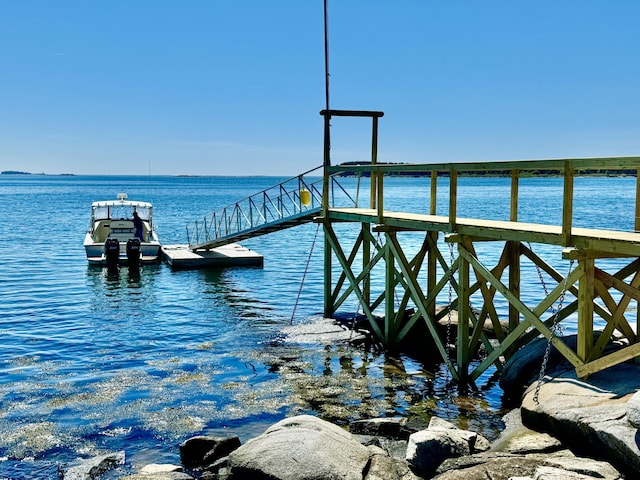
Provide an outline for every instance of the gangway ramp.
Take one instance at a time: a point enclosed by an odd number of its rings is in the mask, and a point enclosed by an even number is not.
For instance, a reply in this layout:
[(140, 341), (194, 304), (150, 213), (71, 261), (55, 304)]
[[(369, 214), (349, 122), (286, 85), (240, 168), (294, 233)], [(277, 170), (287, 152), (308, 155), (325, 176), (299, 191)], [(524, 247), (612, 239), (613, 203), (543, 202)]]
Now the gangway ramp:
[[(189, 247), (192, 251), (207, 250), (311, 222), (320, 213), (322, 206), (322, 190), (323, 184), (322, 167), (318, 167), (241, 200), (188, 224), (187, 231)], [(346, 194), (334, 177), (331, 182), (331, 191), (338, 189)]]

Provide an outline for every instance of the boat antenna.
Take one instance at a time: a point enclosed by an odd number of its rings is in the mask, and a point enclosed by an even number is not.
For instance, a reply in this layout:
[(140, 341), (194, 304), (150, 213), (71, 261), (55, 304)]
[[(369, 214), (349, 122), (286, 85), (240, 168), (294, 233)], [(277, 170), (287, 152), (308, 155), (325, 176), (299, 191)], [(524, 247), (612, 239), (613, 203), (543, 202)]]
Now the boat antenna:
[(325, 67), (325, 90), (326, 110), (329, 111), (329, 72), (329, 61), (328, 38), (328, 0), (324, 0), (324, 45)]

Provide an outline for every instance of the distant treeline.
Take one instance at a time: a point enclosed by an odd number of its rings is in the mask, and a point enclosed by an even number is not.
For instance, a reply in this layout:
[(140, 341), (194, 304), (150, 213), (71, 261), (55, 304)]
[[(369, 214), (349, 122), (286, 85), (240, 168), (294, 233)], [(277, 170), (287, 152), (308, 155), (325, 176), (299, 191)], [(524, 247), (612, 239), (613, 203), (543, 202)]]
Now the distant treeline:
[[(632, 168), (630, 169), (618, 169), (576, 170), (575, 176), (609, 176), (613, 177), (620, 176), (636, 176), (637, 170)], [(458, 171), (458, 176), (480, 176), (503, 177), (511, 177), (511, 169), (501, 170), (468, 170)], [(519, 170), (519, 177), (559, 176), (563, 176), (563, 171), (556, 169), (541, 169), (537, 170)], [(412, 171), (400, 171), (396, 172), (386, 172), (385, 175), (392, 176), (407, 176), (416, 177), (431, 176), (431, 171), (420, 172)], [(339, 165), (345, 167), (354, 166), (371, 165), (371, 162), (345, 162)], [(437, 171), (437, 177), (449, 177), (449, 171), (447, 170)], [(344, 176), (354, 176), (357, 174), (349, 173), (340, 173)], [(361, 175), (366, 177), (370, 176), (370, 172), (362, 172)], [(387, 165), (403, 165), (410, 166), (411, 164), (396, 163), (398, 164), (384, 164)]]

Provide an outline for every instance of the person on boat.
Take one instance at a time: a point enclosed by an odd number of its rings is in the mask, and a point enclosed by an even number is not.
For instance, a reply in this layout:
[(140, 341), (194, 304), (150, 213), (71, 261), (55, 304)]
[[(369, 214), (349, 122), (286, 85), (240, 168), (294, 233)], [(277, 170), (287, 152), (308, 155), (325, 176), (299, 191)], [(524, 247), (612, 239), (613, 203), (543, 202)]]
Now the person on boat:
[(135, 237), (140, 239), (141, 242), (143, 239), (143, 223), (137, 212), (138, 211), (133, 210), (133, 222), (135, 229)]

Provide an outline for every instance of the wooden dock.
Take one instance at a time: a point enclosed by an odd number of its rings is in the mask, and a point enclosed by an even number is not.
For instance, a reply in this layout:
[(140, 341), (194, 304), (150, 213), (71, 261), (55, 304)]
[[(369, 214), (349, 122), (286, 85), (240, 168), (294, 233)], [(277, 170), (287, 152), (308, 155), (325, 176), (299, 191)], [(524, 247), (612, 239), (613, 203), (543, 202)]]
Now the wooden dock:
[[(263, 266), (261, 255), (232, 243), (311, 221), (322, 224), (324, 235), (324, 316), (330, 318), (355, 298), (377, 341), (392, 350), (416, 335), (424, 337), (424, 347), (441, 357), (455, 382), (474, 382), (492, 367), (498, 374), (517, 350), (537, 338), (547, 339), (546, 359), (553, 346), (582, 378), (629, 360), (640, 360), (640, 236), (640, 157), (622, 157), (435, 164), (377, 163), (378, 122), (383, 112), (368, 111), (324, 110), (325, 130), (322, 191), (306, 176), (313, 170), (228, 206), (193, 223), (187, 230), (190, 245), (162, 247), (165, 261), (174, 268), (246, 265)], [(635, 195), (625, 197), (630, 204), (626, 231), (621, 226), (608, 230), (573, 226), (574, 178), (581, 175), (631, 175), (636, 178)], [(511, 178), (500, 219), (462, 218), (457, 215), (467, 197), (458, 195), (458, 177), (474, 175), (490, 175)], [(371, 160), (331, 166), (330, 152), (331, 117), (366, 117), (372, 121)], [(520, 179), (544, 175), (560, 176), (562, 201), (553, 217), (561, 219), (553, 224), (526, 223), (519, 220)], [(429, 185), (412, 193), (422, 200), (419, 212), (385, 210), (385, 179), (393, 177), (393, 182), (418, 176), (429, 179)], [(534, 251), (532, 244), (558, 247), (568, 273), (561, 273)], [(532, 269), (539, 275), (539, 292), (532, 296), (521, 282), (523, 271)], [(577, 331), (574, 340), (561, 334), (561, 323)], [(351, 191), (338, 182), (343, 176), (356, 179)], [(495, 245), (491, 256), (475, 245), (489, 242)], [(610, 195), (619, 194), (614, 177)], [(422, 237), (422, 246), (415, 252), (415, 242)], [(488, 337), (486, 325), (492, 325), (492, 338)], [(451, 317), (459, 319), (452, 328)]]
[(207, 250), (191, 250), (188, 245), (162, 245), (162, 256), (164, 261), (173, 269), (219, 268), (239, 266), (248, 267), (263, 267), (263, 256), (260, 254), (236, 243), (234, 243)]

